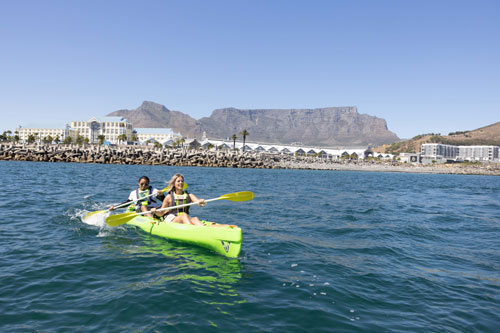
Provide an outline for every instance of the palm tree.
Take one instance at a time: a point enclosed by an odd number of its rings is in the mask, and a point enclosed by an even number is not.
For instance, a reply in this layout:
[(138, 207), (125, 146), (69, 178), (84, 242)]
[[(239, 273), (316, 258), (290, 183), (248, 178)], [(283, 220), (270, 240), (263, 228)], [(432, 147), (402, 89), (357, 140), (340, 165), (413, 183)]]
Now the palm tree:
[(54, 141), (57, 145), (60, 141), (60, 139), (59, 135), (56, 135), (55, 139), (54, 137)]
[(177, 139), (176, 143), (177, 147), (180, 146), (182, 146), (182, 148), (184, 147), (185, 139), (186, 138), (182, 137), (178, 139)]
[(105, 139), (105, 135), (101, 135), (103, 134), (99, 135), (98, 138), (97, 136), (99, 144), (102, 145), (104, 143)]
[(245, 147), (246, 137), (249, 136), (250, 133), (245, 129), (239, 134), (243, 136), (243, 153), (245, 149)]
[(233, 151), (237, 150), (235, 148), (235, 142), (237, 138), (236, 134), (233, 134), (231, 138), (233, 139)]
[(33, 134), (29, 134), (27, 140), (27, 141), (29, 144), (35, 142), (36, 140), (36, 136)]
[(127, 137), (126, 134), (120, 134), (117, 138), (119, 142), (119, 143), (123, 141), (127, 141)]

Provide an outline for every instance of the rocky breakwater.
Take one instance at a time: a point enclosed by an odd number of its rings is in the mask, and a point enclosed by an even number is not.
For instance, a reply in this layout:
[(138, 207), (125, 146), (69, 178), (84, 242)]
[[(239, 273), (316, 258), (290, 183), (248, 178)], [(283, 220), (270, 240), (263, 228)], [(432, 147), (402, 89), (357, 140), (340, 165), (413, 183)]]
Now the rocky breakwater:
[(261, 153), (243, 153), (228, 151), (215, 151), (155, 148), (147, 146), (131, 146), (111, 147), (90, 145), (86, 146), (70, 145), (28, 145), (0, 144), (0, 160), (52, 162), (95, 163), (104, 164), (122, 164), (213, 167), (241, 168), (284, 169), (300, 169), (352, 171), (395, 172), (453, 174), (500, 175), (500, 163), (483, 163), (439, 164), (429, 165), (401, 163), (396, 161), (360, 160), (334, 160), (317, 157), (307, 157)]
[(103, 164), (126, 164), (149, 165), (188, 166), (222, 167), (239, 168), (273, 168), (278, 159), (273, 156), (254, 153), (247, 153), (243, 154), (225, 151), (211, 151), (176, 149), (168, 149), (139, 146), (133, 147), (120, 147), (64, 145), (26, 145), (0, 144), (0, 160), (54, 162), (94, 163)]

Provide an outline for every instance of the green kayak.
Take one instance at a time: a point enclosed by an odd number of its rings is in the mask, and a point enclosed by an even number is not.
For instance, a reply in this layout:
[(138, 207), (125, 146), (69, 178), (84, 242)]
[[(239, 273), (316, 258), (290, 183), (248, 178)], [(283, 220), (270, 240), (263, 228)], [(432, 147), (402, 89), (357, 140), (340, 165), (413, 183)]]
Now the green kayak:
[(151, 234), (173, 240), (196, 245), (216, 252), (228, 257), (237, 257), (241, 251), (242, 237), (242, 230), (238, 227), (233, 225), (229, 226), (210, 226), (218, 224), (206, 221), (202, 221), (206, 226), (200, 226), (190, 225), (161, 221), (139, 215), (126, 224), (136, 226)]

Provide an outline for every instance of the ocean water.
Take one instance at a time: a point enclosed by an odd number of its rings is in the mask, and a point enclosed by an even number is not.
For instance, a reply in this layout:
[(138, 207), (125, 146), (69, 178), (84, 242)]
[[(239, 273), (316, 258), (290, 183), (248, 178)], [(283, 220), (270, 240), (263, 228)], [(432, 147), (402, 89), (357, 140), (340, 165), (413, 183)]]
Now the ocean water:
[[(57, 332), (80, 331), (113, 332), (194, 332), (205, 331), (283, 332), (497, 332), (500, 326), (500, 177), (420, 174), (284, 170), (268, 170), (23, 162), (0, 162), (0, 208), (0, 332)], [(208, 220), (239, 225), (243, 230), (244, 241), (240, 258), (229, 259), (204, 249), (172, 242), (126, 226), (111, 228), (97, 222), (88, 225), (80, 219), (85, 214), (125, 200), (141, 175), (148, 175), (155, 187), (162, 188), (175, 172), (184, 173), (190, 191), (207, 200), (223, 194), (246, 190), (255, 192), (255, 199), (247, 202), (216, 201), (204, 207), (193, 207), (192, 214)]]

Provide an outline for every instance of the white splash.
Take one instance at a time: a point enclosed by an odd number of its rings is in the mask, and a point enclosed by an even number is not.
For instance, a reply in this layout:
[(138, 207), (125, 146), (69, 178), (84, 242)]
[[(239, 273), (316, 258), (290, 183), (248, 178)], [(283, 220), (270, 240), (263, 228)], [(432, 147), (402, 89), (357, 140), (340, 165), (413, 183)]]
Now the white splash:
[(96, 226), (101, 228), (106, 227), (106, 222), (105, 220), (108, 215), (109, 217), (109, 212), (107, 211), (104, 211), (95, 213), (91, 212), (88, 212), (84, 214), (81, 218), (82, 221), (87, 224), (90, 225)]

